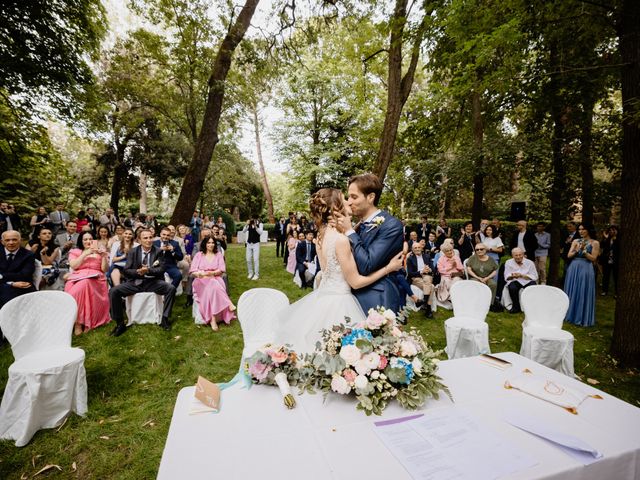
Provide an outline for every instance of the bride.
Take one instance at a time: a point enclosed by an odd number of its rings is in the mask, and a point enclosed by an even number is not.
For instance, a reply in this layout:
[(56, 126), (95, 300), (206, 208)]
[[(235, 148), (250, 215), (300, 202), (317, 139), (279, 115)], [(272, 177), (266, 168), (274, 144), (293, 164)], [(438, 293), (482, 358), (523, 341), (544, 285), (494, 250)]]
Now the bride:
[(351, 289), (359, 289), (367, 286), (390, 273), (399, 270), (402, 266), (402, 251), (397, 255), (383, 268), (366, 276), (359, 275), (349, 240), (344, 234), (338, 232), (332, 224), (334, 211), (344, 214), (350, 213), (343, 194), (340, 190), (332, 188), (323, 188), (312, 195), (310, 202), (311, 216), (318, 228), (317, 252), (320, 263), (322, 278), (318, 288), (280, 312), (274, 339), (276, 344), (289, 344), (297, 353), (310, 353), (315, 350), (316, 342), (320, 340), (320, 330), (345, 322), (345, 317), (350, 317), (352, 324), (365, 320), (365, 313), (356, 299), (351, 293)]

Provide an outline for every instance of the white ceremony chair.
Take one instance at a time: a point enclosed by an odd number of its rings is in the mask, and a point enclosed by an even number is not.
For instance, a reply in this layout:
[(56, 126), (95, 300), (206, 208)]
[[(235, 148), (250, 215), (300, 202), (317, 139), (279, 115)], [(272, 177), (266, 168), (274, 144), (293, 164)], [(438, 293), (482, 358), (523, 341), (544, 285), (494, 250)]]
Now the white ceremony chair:
[(76, 300), (66, 292), (44, 291), (25, 294), (10, 301), (0, 311), (0, 327), (10, 343), (15, 360), (8, 370), (8, 380), (0, 407), (0, 439), (15, 440), (15, 445), (21, 447), (27, 445), (37, 430), (59, 426), (72, 411), (83, 417), (87, 411), (87, 387), (84, 363), (85, 354), (83, 350), (71, 347), (72, 330), (77, 314)]
[(574, 377), (574, 359), (573, 350), (574, 338), (572, 334), (562, 329), (564, 319), (569, 307), (569, 299), (565, 292), (558, 288), (545, 285), (538, 285), (528, 287), (522, 291), (521, 303), (525, 316), (520, 354), (536, 362), (558, 371), (570, 377)]
[(464, 260), (463, 265), (465, 277), (466, 280), (469, 280), (469, 276), (468, 272), (467, 265), (469, 258), (468, 258)]
[(488, 325), (485, 320), (491, 304), (491, 291), (488, 286), (480, 282), (468, 280), (462, 280), (455, 283), (451, 289), (451, 299), (453, 307), (454, 316), (445, 321), (445, 330), (447, 345), (445, 349), (449, 359), (468, 357), (490, 352), (488, 337)]
[(242, 359), (247, 358), (264, 345), (273, 341), (274, 333), (279, 311), (289, 306), (289, 300), (284, 293), (274, 289), (266, 288), (255, 288), (244, 292), (238, 300), (238, 318), (242, 329), (244, 345)]
[(193, 297), (192, 314), (194, 321), (195, 325), (206, 325), (206, 323), (202, 317), (199, 310), (199, 306), (197, 297), (194, 293)]
[[(418, 299), (419, 300), (424, 300), (424, 294), (423, 290), (418, 287), (414, 285), (411, 285), (410, 287), (413, 293)], [(406, 308), (409, 310), (414, 311), (418, 311), (418, 309), (415, 303), (410, 296), (406, 295)]]
[(160, 324), (162, 319), (164, 296), (149, 292), (140, 292), (126, 297), (125, 303), (126, 307), (126, 312), (128, 319), (127, 326), (134, 324)]
[(42, 280), (43, 274), (43, 269), (41, 261), (36, 259), (35, 261), (34, 259), (35, 267), (35, 268), (33, 276), (33, 284), (36, 290), (40, 290), (40, 284)]

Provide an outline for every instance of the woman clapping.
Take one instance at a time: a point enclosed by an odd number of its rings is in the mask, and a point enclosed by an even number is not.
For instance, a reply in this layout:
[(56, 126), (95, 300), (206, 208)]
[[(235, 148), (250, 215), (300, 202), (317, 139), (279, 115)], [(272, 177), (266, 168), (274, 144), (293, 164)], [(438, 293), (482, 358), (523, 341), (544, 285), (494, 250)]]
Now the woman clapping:
[(228, 325), (235, 316), (235, 307), (227, 294), (222, 276), (226, 269), (224, 258), (218, 249), (215, 239), (207, 237), (200, 243), (200, 250), (193, 258), (191, 265), (190, 272), (194, 276), (193, 287), (194, 300), (197, 304), (200, 314), (205, 322), (209, 324), (213, 330), (218, 330), (218, 321), (223, 321)]

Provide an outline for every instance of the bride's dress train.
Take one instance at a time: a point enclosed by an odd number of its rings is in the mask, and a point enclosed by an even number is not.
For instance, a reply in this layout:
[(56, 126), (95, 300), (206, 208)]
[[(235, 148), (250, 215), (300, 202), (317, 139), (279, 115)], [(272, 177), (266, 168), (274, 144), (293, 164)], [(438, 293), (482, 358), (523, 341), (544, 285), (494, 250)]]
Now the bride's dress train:
[(316, 342), (321, 339), (320, 330), (345, 322), (345, 317), (349, 317), (352, 324), (365, 320), (365, 315), (357, 300), (351, 293), (351, 289), (344, 276), (336, 255), (336, 239), (339, 234), (335, 231), (327, 229), (322, 248), (326, 259), (326, 264), (322, 272), (322, 279), (318, 288), (298, 301), (292, 304), (278, 315), (274, 343), (279, 344), (289, 344), (298, 353), (310, 353), (315, 350)]

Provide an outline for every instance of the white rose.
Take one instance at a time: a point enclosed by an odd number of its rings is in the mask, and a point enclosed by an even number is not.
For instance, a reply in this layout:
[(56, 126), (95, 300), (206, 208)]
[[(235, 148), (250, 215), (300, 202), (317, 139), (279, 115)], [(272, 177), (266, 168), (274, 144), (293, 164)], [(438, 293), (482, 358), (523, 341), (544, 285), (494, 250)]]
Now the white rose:
[(367, 367), (371, 370), (375, 369), (380, 363), (380, 355), (374, 352), (369, 352), (371, 353), (366, 354), (362, 359), (365, 363)]
[(395, 337), (400, 337), (402, 334), (401, 330), (398, 327), (394, 326), (391, 331), (391, 334)]
[(339, 375), (334, 375), (331, 382), (331, 389), (335, 392), (341, 394), (348, 394), (351, 389), (346, 379)]
[(374, 379), (374, 380), (379, 378), (380, 376), (380, 372), (377, 370), (375, 370), (371, 372), (371, 378)]
[(387, 378), (385, 374), (381, 373), (379, 377), (382, 380), (386, 380)]
[(418, 358), (414, 358), (412, 362), (413, 370), (414, 368), (415, 373), (420, 374), (422, 369), (423, 365), (420, 359)]
[(356, 372), (360, 375), (365, 375), (369, 374), (371, 370), (363, 359), (359, 359), (355, 364), (355, 368)]
[(388, 321), (392, 321), (396, 320), (396, 316), (394, 312), (389, 309), (388, 309), (384, 311), (383, 315)]
[(345, 361), (347, 365), (355, 365), (357, 361), (359, 361), (361, 357), (361, 353), (359, 349), (354, 345), (348, 345), (341, 348), (339, 356)]
[(402, 341), (400, 347), (401, 355), (406, 357), (407, 356), (412, 357), (410, 356), (414, 356), (418, 353), (416, 347), (414, 343), (410, 341)]
[(368, 381), (367, 377), (364, 375), (358, 375), (355, 380), (354, 384), (356, 388), (361, 390), (366, 388), (367, 387), (369, 382)]

